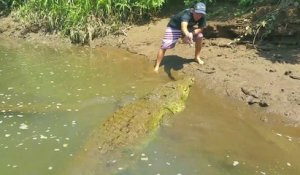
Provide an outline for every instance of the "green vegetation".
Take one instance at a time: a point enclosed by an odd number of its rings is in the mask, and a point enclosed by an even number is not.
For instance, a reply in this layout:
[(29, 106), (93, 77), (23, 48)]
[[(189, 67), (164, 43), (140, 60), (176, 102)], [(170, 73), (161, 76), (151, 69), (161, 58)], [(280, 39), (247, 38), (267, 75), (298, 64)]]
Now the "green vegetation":
[[(173, 0), (0, 0), (0, 16), (7, 15), (11, 13), (11, 12), (24, 22), (28, 31), (35, 32), (33, 31), (39, 30), (51, 33), (61, 33), (69, 37), (73, 43), (87, 43), (97, 36), (104, 36), (111, 33), (122, 33), (122, 28), (126, 27), (126, 25), (139, 22), (147, 22), (153, 16), (157, 14), (165, 4), (174, 4)], [(267, 3), (274, 4), (280, 4), (294, 2), (300, 3), (300, 0), (227, 0), (201, 0), (205, 3), (212, 7), (214, 3), (233, 3), (245, 8), (238, 11), (234, 14), (240, 16), (246, 11), (252, 10), (259, 4)], [(272, 12), (272, 14), (267, 15), (263, 18), (255, 22), (254, 26), (250, 25), (244, 33), (255, 35), (265, 27), (265, 35), (271, 32), (273, 24), (276, 22), (277, 13)], [(202, 1), (198, 0), (183, 0), (184, 4), (188, 7), (192, 7), (196, 2)]]
[(0, 0), (1, 4), (5, 4), (5, 10), (15, 9), (16, 13), (27, 25), (30, 31), (31, 26), (35, 26), (47, 32), (56, 32), (61, 31), (66, 35), (70, 36), (72, 41), (78, 43), (84, 43), (96, 36), (103, 36), (109, 33), (116, 32), (124, 22), (128, 23), (141, 21), (146, 19), (158, 11), (163, 4), (165, 0), (26, 0), (10, 0), (5, 2)]
[[(203, 2), (207, 4), (212, 4), (218, 2), (223, 2), (223, 1), (231, 3), (235, 3), (239, 4), (243, 6), (254, 4), (255, 2), (259, 2), (263, 0), (254, 1), (256, 0), (226, 0), (228, 1), (222, 0), (202, 0), (201, 2)], [(184, 0), (185, 5), (190, 6), (193, 4), (197, 3), (195, 2), (199, 2), (200, 1), (195, 0)]]
[[(296, 9), (300, 7), (300, 0), (201, 0), (208, 5), (208, 10), (217, 3), (224, 5), (224, 8), (220, 8), (216, 10), (208, 12), (210, 17), (224, 16), (225, 14), (229, 19), (229, 16), (233, 16), (240, 19), (244, 21), (243, 23), (244, 27), (241, 35), (237, 38), (235, 38), (235, 42), (238, 42), (246, 38), (252, 38), (252, 44), (254, 45), (258, 40), (262, 40), (266, 38), (271, 34), (278, 31), (278, 28), (283, 27), (280, 25), (286, 24), (286, 18), (289, 18), (289, 20), (293, 20), (297, 15), (292, 13), (297, 13), (296, 10), (292, 10), (288, 11), (288, 9)], [(196, 3), (200, 1), (195, 0), (184, 0), (184, 4), (188, 7), (192, 7)], [(234, 8), (228, 11), (228, 4), (232, 5), (234, 4), (240, 7), (238, 8)], [(249, 16), (255, 17), (250, 19)]]

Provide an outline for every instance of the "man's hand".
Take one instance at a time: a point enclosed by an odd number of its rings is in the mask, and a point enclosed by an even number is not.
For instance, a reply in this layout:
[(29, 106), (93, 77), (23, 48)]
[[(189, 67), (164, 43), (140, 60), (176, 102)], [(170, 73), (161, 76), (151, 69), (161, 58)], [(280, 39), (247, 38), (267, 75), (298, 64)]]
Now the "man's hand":
[(189, 35), (186, 35), (188, 38), (191, 44), (193, 41), (193, 35), (190, 31), (188, 34)]
[(186, 22), (182, 22), (181, 24), (181, 28), (182, 32), (185, 36), (185, 42), (186, 42), (191, 46), (193, 46), (193, 33), (189, 32), (188, 29), (188, 23)]
[(181, 28), (182, 32), (185, 36), (186, 37), (190, 40), (189, 41), (193, 42), (192, 41), (193, 37), (193, 34), (188, 31), (188, 22), (182, 22), (181, 24)]

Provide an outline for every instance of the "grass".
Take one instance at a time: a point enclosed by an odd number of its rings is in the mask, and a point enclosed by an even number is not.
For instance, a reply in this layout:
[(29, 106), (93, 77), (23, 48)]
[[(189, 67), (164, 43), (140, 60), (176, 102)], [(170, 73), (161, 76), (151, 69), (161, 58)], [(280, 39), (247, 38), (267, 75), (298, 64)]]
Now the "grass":
[(26, 0), (9, 0), (11, 6), (14, 6), (17, 14), (29, 28), (33, 25), (38, 26), (43, 30), (47, 32), (55, 32), (60, 31), (65, 35), (69, 36), (72, 42), (77, 43), (86, 43), (97, 36), (104, 36), (117, 30), (125, 23), (129, 23), (141, 21), (155, 13), (163, 4), (165, 0)]

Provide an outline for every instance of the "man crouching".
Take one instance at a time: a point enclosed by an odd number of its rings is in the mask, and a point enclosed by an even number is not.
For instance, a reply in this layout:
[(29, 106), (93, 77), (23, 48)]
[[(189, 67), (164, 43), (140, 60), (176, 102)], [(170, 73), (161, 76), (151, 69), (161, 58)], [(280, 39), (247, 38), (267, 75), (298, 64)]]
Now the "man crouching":
[(200, 64), (205, 64), (200, 58), (200, 53), (202, 46), (203, 30), (206, 25), (206, 17), (205, 19), (206, 12), (206, 8), (205, 3), (199, 2), (195, 4), (194, 8), (186, 9), (173, 16), (170, 20), (167, 26), (162, 43), (157, 55), (156, 65), (155, 66), (154, 71), (158, 72), (159, 67), (167, 49), (171, 49), (174, 48), (179, 38), (183, 38), (183, 41), (191, 46), (193, 45), (193, 42), (195, 42), (195, 60)]

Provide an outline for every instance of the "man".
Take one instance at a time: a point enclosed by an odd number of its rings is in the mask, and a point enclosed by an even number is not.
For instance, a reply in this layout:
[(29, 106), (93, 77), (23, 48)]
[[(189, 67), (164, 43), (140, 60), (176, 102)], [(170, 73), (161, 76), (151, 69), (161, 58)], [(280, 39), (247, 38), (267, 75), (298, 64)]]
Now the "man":
[(191, 46), (193, 45), (193, 42), (195, 42), (195, 60), (200, 64), (205, 64), (200, 58), (200, 53), (202, 46), (203, 30), (206, 25), (206, 21), (205, 17), (206, 13), (206, 8), (205, 3), (199, 2), (195, 4), (194, 8), (186, 9), (175, 15), (171, 18), (167, 26), (162, 43), (160, 50), (158, 51), (156, 63), (154, 71), (158, 72), (159, 67), (167, 49), (171, 49), (174, 48), (179, 38), (183, 38), (183, 41)]

